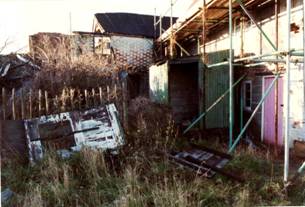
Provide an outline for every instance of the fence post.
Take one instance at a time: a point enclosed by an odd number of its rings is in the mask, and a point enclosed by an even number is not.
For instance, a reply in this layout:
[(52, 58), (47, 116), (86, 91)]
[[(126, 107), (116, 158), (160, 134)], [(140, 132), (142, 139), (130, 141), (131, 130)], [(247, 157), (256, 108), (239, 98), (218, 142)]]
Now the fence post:
[(66, 93), (65, 89), (63, 89), (61, 98), (62, 102), (62, 111), (65, 112), (66, 110)]
[(95, 94), (95, 90), (96, 89), (92, 88), (92, 92), (93, 102), (93, 107), (96, 107)]
[(85, 94), (85, 104), (87, 110), (88, 107), (88, 93), (86, 88), (84, 92)]
[(70, 89), (70, 96), (71, 108), (72, 112), (74, 109), (74, 94), (75, 90), (71, 88)]
[(128, 130), (128, 111), (127, 100), (128, 102), (127, 97), (127, 93), (128, 89), (127, 91), (126, 79), (122, 81), (122, 85), (123, 101), (123, 124), (126, 130)]
[(117, 101), (117, 85), (115, 83), (114, 88), (114, 94), (115, 104)]
[(82, 98), (81, 90), (79, 88), (77, 94), (78, 92), (78, 104), (79, 110), (81, 110), (81, 106)]
[(102, 94), (102, 89), (103, 88), (99, 87), (99, 93), (100, 105), (104, 104), (103, 103)]
[(59, 102), (58, 95), (56, 95), (55, 98), (54, 102), (56, 103), (54, 104), (56, 109), (56, 112), (59, 113), (61, 112), (61, 109), (59, 107)]
[(24, 99), (24, 95), (23, 88), (21, 88), (21, 118), (24, 119), (25, 119), (25, 114)]
[(3, 120), (6, 120), (6, 91), (4, 87), (2, 89), (2, 110)]
[(45, 96), (45, 101), (46, 115), (50, 114), (49, 113), (49, 104), (48, 97), (48, 93), (46, 90), (44, 94)]
[(12, 110), (13, 120), (16, 120), (16, 104), (15, 101), (16, 103), (15, 96), (15, 88), (13, 88), (12, 91)]
[(33, 116), (33, 114), (32, 111), (33, 113), (32, 108), (32, 89), (30, 89), (29, 96), (29, 118), (32, 118)]
[(39, 101), (38, 106), (38, 110), (39, 118), (41, 116), (42, 106), (42, 93), (40, 88), (38, 91), (38, 101)]
[(108, 84), (107, 86), (107, 100), (108, 104), (110, 100), (110, 89)]

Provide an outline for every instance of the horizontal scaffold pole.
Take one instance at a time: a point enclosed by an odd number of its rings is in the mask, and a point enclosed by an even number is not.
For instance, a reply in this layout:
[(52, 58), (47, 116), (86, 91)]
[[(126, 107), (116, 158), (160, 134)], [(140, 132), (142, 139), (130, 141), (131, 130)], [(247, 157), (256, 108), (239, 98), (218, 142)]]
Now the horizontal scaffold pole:
[[(183, 134), (187, 133), (190, 129), (196, 125), (201, 119), (207, 115), (209, 111), (210, 111), (229, 93), (230, 89), (229, 89), (219, 97), (207, 110), (206, 108), (206, 111), (199, 116), (194, 122), (190, 124), (188, 128), (185, 130), (184, 130)], [(232, 86), (232, 88), (233, 88), (246, 77), (246, 74), (244, 75), (235, 82)]]
[[(288, 53), (284, 51), (277, 51), (279, 52), (275, 52), (259, 55), (250, 56), (241, 58), (234, 59), (234, 61), (232, 62), (236, 63), (244, 61), (249, 61), (265, 57), (280, 55), (285, 55)], [(224, 65), (228, 65), (229, 63), (229, 61), (223, 61), (225, 62), (221, 62), (213, 64), (208, 65), (208, 68), (211, 68)], [(235, 63), (234, 65), (236, 65)]]
[(280, 74), (277, 74), (274, 79), (271, 83), (269, 87), (267, 89), (262, 98), (254, 110), (252, 114), (247, 122), (236, 139), (231, 147), (228, 152), (231, 153), (234, 151), (238, 143), (247, 129), (251, 122), (258, 110), (264, 102), (267, 96), (268, 96), (276, 81), (280, 76)]

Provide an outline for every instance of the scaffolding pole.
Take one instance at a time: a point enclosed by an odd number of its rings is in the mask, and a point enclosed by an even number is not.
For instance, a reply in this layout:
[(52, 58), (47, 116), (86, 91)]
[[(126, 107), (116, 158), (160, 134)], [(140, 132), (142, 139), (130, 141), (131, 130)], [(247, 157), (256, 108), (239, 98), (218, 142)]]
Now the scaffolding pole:
[[(290, 52), (289, 52), (286, 57), (286, 94), (285, 121), (285, 129), (284, 156), (284, 182), (288, 182), (289, 170), (289, 146), (290, 126), (289, 122), (290, 110), (290, 56), (291, 58)], [(290, 42), (291, 35), (290, 31), (291, 15), (291, 0), (287, 0), (286, 8), (287, 10), (287, 51), (290, 51), (291, 47), (291, 40)]]
[(277, 51), (277, 48), (276, 47), (267, 35), (260, 26), (255, 20), (254, 18), (246, 8), (243, 4), (241, 0), (236, 0), (239, 4), (242, 9), (245, 13), (251, 20), (256, 26), (260, 31), (265, 38), (275, 51)]
[[(275, 138), (275, 144), (274, 148), (276, 157), (278, 156), (278, 120), (279, 114), (278, 116), (278, 111), (279, 95), (278, 97), (279, 92), (278, 79), (275, 84), (275, 102), (274, 107), (275, 113), (274, 120)], [(275, 38), (276, 38), (275, 42), (276, 50), (278, 50), (278, 36), (279, 26), (278, 15), (279, 11), (278, 0), (275, 0), (274, 12), (275, 14)], [(277, 62), (276, 64), (276, 71), (274, 72), (278, 73), (279, 66)], [(278, 56), (276, 56), (277, 61), (278, 60)]]
[(170, 57), (173, 58), (174, 54), (172, 53), (174, 53), (173, 49), (174, 43), (173, 38), (174, 40), (173, 31), (173, 0), (170, 0), (170, 26), (171, 30), (170, 35)]
[[(305, 0), (303, 0), (303, 58), (305, 62)], [(305, 73), (305, 63), (303, 63), (303, 70), (304, 68), (303, 72)], [(304, 99), (305, 97), (305, 91), (304, 93)]]
[[(187, 129), (184, 130), (183, 134), (185, 134), (192, 128), (203, 118), (219, 103), (220, 103), (221, 99), (222, 101), (223, 99), (230, 91), (230, 89), (229, 89), (223, 93), (218, 99), (205, 110), (205, 112), (200, 115), (194, 122), (189, 125)], [(237, 85), (246, 77), (246, 74), (243, 76), (234, 83), (232, 87), (234, 88)]]
[(233, 30), (232, 25), (233, 27), (233, 22), (232, 0), (229, 0), (229, 27), (230, 45), (229, 64), (229, 88), (230, 86), (229, 95), (229, 148), (233, 147), (232, 146), (233, 140), (233, 127), (234, 125), (233, 120), (234, 122), (233, 113)]

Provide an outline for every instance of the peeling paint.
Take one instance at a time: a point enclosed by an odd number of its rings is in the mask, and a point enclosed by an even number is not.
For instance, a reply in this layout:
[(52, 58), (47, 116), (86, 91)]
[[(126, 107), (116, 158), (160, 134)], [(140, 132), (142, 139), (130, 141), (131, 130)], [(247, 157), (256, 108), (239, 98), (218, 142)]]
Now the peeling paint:
[(68, 112), (57, 114), (26, 120), (24, 123), (26, 131), (27, 145), (28, 143), (30, 161), (40, 160), (43, 156), (46, 148), (51, 147), (58, 151), (61, 154), (70, 154), (65, 151), (78, 151), (84, 146), (96, 149), (111, 150), (115, 150), (124, 144), (124, 139), (123, 130), (120, 125), (118, 112), (114, 104), (110, 104), (99, 108), (96, 108), (81, 112), (80, 111)]

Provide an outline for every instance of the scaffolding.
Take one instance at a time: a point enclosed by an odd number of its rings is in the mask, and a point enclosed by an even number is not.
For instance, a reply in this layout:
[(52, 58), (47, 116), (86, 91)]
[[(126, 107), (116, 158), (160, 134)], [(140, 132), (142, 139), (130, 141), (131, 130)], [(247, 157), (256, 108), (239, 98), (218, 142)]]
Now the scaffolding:
[[(170, 0), (170, 7), (165, 14), (170, 12), (171, 23), (170, 27), (167, 31), (163, 31), (162, 26), (162, 15), (160, 15), (159, 20), (154, 22), (154, 27), (156, 30), (159, 23), (159, 36), (156, 41), (162, 44), (169, 42), (169, 47), (170, 53), (169, 58), (173, 58), (173, 48), (175, 44), (189, 57), (189, 53), (178, 43), (178, 41), (191, 35), (198, 35), (198, 52), (202, 57), (204, 63), (207, 63), (206, 58), (206, 33), (220, 24), (228, 23), (229, 33), (229, 60), (213, 64), (207, 65), (208, 69), (213, 69), (218, 66), (225, 65), (229, 66), (229, 89), (204, 111), (203, 110), (196, 119), (184, 132), (185, 133), (193, 127), (227, 95), (229, 95), (229, 137), (228, 152), (233, 153), (236, 147), (246, 131), (258, 110), (262, 105), (273, 87), (275, 87), (275, 134), (276, 146), (278, 141), (277, 129), (278, 125), (278, 79), (280, 75), (278, 63), (284, 63), (286, 66), (286, 85), (285, 89), (286, 93), (285, 113), (284, 152), (284, 182), (287, 183), (289, 174), (289, 141), (290, 131), (289, 127), (290, 103), (291, 63), (304, 63), (305, 45), (305, 31), (303, 34), (303, 50), (291, 50), (291, 0), (286, 0), (286, 10), (287, 20), (286, 24), (287, 36), (287, 43), (285, 51), (278, 51), (279, 39), (278, 41), (279, 31), (279, 0), (274, 0), (275, 31), (276, 35), (274, 43), (247, 9), (250, 6), (255, 6), (271, 1), (263, 0), (256, 1), (252, 0), (197, 0), (202, 2), (202, 7), (190, 17), (181, 22), (177, 22), (173, 25), (173, 7), (177, 1)], [(247, 68), (259, 65), (263, 65), (267, 63), (273, 63), (277, 65), (274, 74), (275, 77), (263, 95), (260, 101), (254, 110), (245, 125), (241, 124), (240, 128), (240, 132), (236, 139), (233, 138), (234, 117), (233, 110), (233, 88), (241, 82), (245, 75), (234, 83), (234, 66), (241, 65)], [(256, 27), (274, 51), (269, 53), (244, 57), (243, 50), (243, 38), (241, 35), (241, 57), (234, 59), (233, 48), (233, 25), (234, 21), (239, 15), (238, 10), (242, 11), (242, 14), (247, 16)], [(303, 24), (305, 15), (305, 0), (303, 0)], [(304, 164), (299, 169), (300, 173), (305, 169)], [(200, 35), (202, 48), (199, 48), (200, 42)], [(208, 11), (218, 11), (212, 14)], [(213, 19), (208, 18), (212, 15)], [(242, 18), (242, 27), (244, 25)], [(305, 72), (305, 63), (303, 65)], [(302, 57), (303, 59), (297, 58)]]

